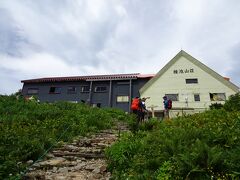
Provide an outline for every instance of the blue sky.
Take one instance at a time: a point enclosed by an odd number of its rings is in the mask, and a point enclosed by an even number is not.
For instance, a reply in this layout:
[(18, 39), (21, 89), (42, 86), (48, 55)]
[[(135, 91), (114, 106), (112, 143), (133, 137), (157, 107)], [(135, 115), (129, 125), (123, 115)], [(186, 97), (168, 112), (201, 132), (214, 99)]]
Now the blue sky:
[(45, 0), (39, 1), (33, 0), (0, 0), (0, 94), (12, 94), (22, 87), (20, 80), (53, 76), (67, 76), (124, 73), (156, 73), (173, 57), (182, 49), (190, 54), (223, 76), (230, 77), (232, 82), (240, 87), (240, 25), (239, 21), (240, 15), (240, 0), (234, 0), (229, 1), (223, 0), (153, 0), (149, 1), (131, 0)]

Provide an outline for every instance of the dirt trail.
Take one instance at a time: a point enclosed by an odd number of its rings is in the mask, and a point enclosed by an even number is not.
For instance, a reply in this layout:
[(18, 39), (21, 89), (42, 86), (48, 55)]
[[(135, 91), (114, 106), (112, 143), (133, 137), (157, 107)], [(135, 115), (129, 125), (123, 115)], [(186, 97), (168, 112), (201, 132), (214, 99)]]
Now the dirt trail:
[(72, 143), (63, 145), (62, 147), (53, 149), (50, 153), (47, 154), (45, 159), (41, 161), (36, 163), (31, 167), (29, 171), (24, 177), (24, 179), (31, 180), (89, 180), (100, 179), (105, 180), (110, 179), (111, 175), (110, 172), (107, 172), (107, 165), (104, 156), (104, 152), (105, 148), (111, 146), (118, 138), (120, 132), (129, 131), (125, 124), (120, 123), (112, 129), (100, 131), (99, 133), (94, 134), (87, 137), (80, 137), (74, 140)]

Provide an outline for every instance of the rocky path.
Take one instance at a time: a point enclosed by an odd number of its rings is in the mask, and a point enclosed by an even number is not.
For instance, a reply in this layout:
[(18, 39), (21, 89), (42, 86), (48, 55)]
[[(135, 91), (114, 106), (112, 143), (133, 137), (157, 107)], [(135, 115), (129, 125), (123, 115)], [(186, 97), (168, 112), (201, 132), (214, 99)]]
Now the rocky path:
[(47, 154), (45, 159), (41, 161), (36, 163), (30, 168), (28, 173), (24, 177), (24, 179), (31, 180), (90, 180), (99, 179), (103, 180), (110, 179), (111, 175), (110, 172), (107, 172), (107, 166), (106, 162), (104, 158), (104, 152), (105, 148), (109, 146), (116, 141), (120, 133), (128, 130), (124, 124), (118, 124), (115, 128), (108, 130), (104, 130), (98, 133), (85, 137), (80, 137), (73, 141), (72, 143), (63, 145), (62, 147), (54, 149), (49, 153)]

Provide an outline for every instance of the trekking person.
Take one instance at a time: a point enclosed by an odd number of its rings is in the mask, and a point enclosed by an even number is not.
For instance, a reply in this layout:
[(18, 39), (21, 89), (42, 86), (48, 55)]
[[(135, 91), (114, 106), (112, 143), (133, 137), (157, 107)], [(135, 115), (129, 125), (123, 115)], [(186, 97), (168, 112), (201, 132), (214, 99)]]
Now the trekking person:
[(172, 103), (171, 99), (168, 99), (167, 96), (164, 96), (163, 98), (164, 112), (164, 119), (169, 119), (169, 109), (173, 108), (172, 107)]
[(143, 122), (144, 122), (145, 116), (148, 111), (146, 108), (146, 104), (145, 103), (146, 99), (149, 99), (151, 97), (144, 97), (142, 98), (141, 99), (141, 104), (142, 102), (141, 109), (142, 109), (141, 113), (141, 117), (140, 121)]
[(137, 119), (137, 125), (138, 127), (140, 120), (141, 122), (142, 107), (142, 102), (140, 98), (139, 97), (135, 97), (132, 101), (131, 105), (131, 109), (134, 114), (136, 115)]

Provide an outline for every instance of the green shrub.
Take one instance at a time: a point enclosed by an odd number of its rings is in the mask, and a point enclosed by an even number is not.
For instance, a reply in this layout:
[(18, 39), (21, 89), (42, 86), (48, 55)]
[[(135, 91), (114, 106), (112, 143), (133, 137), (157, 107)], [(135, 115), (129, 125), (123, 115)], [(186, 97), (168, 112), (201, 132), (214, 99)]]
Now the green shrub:
[[(57, 143), (56, 141), (70, 141), (76, 136), (83, 135), (87, 133), (97, 131), (103, 129), (110, 128), (114, 121), (120, 116), (123, 121), (129, 117), (122, 111), (99, 109), (101, 108), (92, 108), (83, 104), (77, 104), (64, 102), (60, 102), (51, 104), (47, 103), (39, 103), (36, 101), (26, 101), (22, 98), (17, 98), (13, 96), (0, 96), (0, 172), (0, 179), (6, 179), (13, 178), (26, 169), (26, 162), (29, 160), (37, 160), (48, 148)], [(12, 177), (8, 175), (12, 173)]]
[(224, 105), (224, 109), (228, 111), (240, 111), (240, 93), (236, 93), (235, 95), (232, 95), (228, 98), (230, 99), (226, 101)]
[[(107, 155), (110, 169), (115, 177), (119, 179), (126, 179), (129, 177), (136, 177), (136, 179), (193, 179), (224, 179), (239, 178), (240, 170), (239, 158), (240, 150), (240, 141), (239, 137), (240, 131), (240, 112), (228, 112), (224, 110), (212, 110), (203, 113), (185, 117), (179, 117), (170, 121), (156, 122), (158, 124), (150, 127), (147, 123), (141, 130), (123, 138), (107, 151)], [(119, 160), (126, 154), (131, 154), (125, 159), (120, 164)], [(138, 147), (133, 150), (129, 150), (131, 146)], [(118, 153), (118, 157), (114, 156)], [(123, 144), (126, 146), (123, 149)]]
[(219, 109), (223, 108), (223, 105), (220, 103), (214, 103), (209, 106), (211, 110), (212, 109)]
[[(133, 177), (137, 174), (131, 174), (131, 164), (135, 164), (140, 166), (142, 172), (141, 164), (141, 160), (137, 159), (134, 159), (135, 154), (136, 154), (141, 151), (141, 146), (142, 148), (141, 142), (139, 139), (143, 138), (145, 135), (144, 133), (139, 133), (136, 135), (131, 134), (133, 133), (126, 133), (121, 137), (121, 141), (111, 146), (111, 147), (106, 150), (107, 157), (109, 157), (109, 164), (108, 169), (112, 171), (114, 171), (116, 167), (121, 170), (123, 171), (116, 172), (115, 176), (118, 178), (123, 179), (125, 178), (127, 174), (132, 177)], [(137, 162), (133, 161), (137, 160)]]
[(143, 123), (140, 123), (138, 130), (139, 128), (139, 130), (148, 131), (155, 129), (158, 125), (159, 124), (159, 120), (155, 118), (152, 118), (147, 121)]

